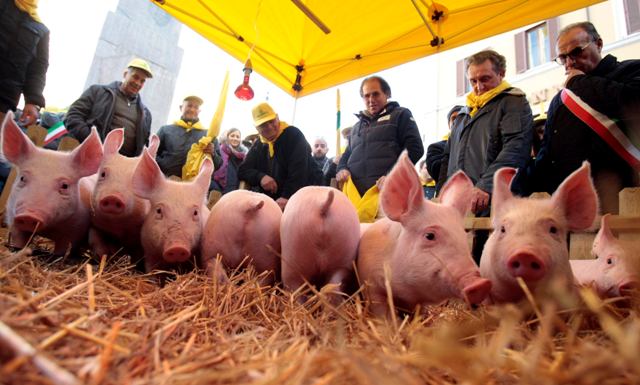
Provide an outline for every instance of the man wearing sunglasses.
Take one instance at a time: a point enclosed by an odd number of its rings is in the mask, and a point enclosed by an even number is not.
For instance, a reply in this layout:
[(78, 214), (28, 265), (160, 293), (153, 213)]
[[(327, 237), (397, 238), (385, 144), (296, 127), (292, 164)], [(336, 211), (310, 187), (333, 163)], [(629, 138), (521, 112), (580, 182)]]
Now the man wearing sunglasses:
[(556, 43), (558, 55), (554, 60), (564, 67), (566, 75), (563, 89), (555, 96), (550, 105), (541, 149), (535, 161), (519, 172), (513, 184), (515, 192), (526, 195), (536, 191), (553, 192), (565, 178), (587, 159), (591, 164), (591, 171), (600, 199), (601, 212), (618, 213), (618, 193), (623, 187), (638, 186), (640, 130), (640, 60), (628, 60), (620, 62), (611, 54), (602, 57), (603, 41), (591, 22), (580, 22), (568, 26), (561, 30)]

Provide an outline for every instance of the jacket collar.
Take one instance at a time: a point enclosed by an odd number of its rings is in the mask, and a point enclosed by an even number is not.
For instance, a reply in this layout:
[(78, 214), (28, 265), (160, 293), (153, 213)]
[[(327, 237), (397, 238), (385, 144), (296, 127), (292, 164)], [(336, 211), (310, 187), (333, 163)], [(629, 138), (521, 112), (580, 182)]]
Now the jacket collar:
[(359, 113), (355, 114), (358, 119), (365, 119), (369, 121), (373, 121), (377, 120), (381, 116), (389, 114), (395, 109), (399, 107), (399, 103), (392, 101), (393, 102), (388, 102), (385, 106), (378, 114), (374, 116), (370, 114), (367, 110), (360, 111)]
[(595, 68), (587, 75), (603, 76), (613, 71), (615, 67), (618, 59), (614, 56), (609, 54), (602, 58), (601, 60)]

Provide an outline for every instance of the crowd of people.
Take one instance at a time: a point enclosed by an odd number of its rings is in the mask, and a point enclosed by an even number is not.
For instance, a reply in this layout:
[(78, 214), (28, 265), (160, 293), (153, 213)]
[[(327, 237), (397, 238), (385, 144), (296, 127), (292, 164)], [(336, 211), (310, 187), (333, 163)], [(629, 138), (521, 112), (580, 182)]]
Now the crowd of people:
[[(617, 212), (617, 193), (621, 188), (639, 185), (640, 153), (637, 148), (640, 126), (640, 60), (618, 61), (616, 57), (602, 54), (603, 41), (591, 22), (579, 22), (560, 30), (556, 44), (558, 54), (555, 59), (566, 71), (565, 87), (552, 99), (546, 119), (534, 118), (525, 93), (505, 80), (507, 62), (504, 56), (494, 50), (483, 50), (468, 57), (464, 63), (471, 88), (463, 106), (454, 106), (448, 115), (450, 134), (442, 141), (430, 144), (426, 152), (415, 120), (410, 111), (391, 99), (391, 86), (380, 76), (366, 77), (361, 84), (359, 92), (365, 106), (348, 134), (346, 148), (333, 158), (327, 158), (329, 147), (325, 138), (316, 138), (311, 146), (300, 129), (282, 121), (269, 103), (260, 103), (251, 110), (257, 134), (253, 143), (243, 143), (240, 130), (234, 127), (213, 140), (204, 151), (211, 156), (215, 169), (209, 188), (223, 194), (239, 188), (243, 180), (250, 188), (269, 195), (283, 208), (296, 191), (307, 185), (330, 185), (333, 178), (357, 207), (361, 221), (371, 221), (384, 216), (377, 204), (379, 191), (384, 188), (385, 176), (405, 149), (414, 165), (420, 162), (419, 173), (427, 199), (436, 197), (446, 180), (459, 170), (464, 171), (474, 184), (471, 210), (478, 216), (489, 216), (494, 173), (501, 167), (518, 168), (511, 190), (523, 196), (539, 191), (553, 192), (563, 180), (585, 160), (591, 162), (592, 176), (601, 199), (601, 212)], [(35, 1), (4, 1), (0, 4), (0, 53), (4, 59), (0, 64), (0, 111), (16, 110), (21, 94), (26, 102), (19, 120), (25, 126), (36, 122), (38, 112), (45, 104), (43, 92), (48, 61), (48, 30), (37, 17)], [(63, 120), (69, 135), (82, 142), (95, 126), (102, 140), (112, 129), (124, 127), (124, 143), (119, 151), (125, 156), (138, 156), (149, 142), (152, 113), (143, 103), (140, 93), (146, 81), (153, 78), (152, 67), (143, 59), (134, 59), (127, 66), (120, 81), (90, 86), (70, 107)], [(166, 177), (180, 177), (188, 152), (207, 132), (198, 118), (204, 99), (189, 94), (180, 105), (181, 119), (158, 129), (160, 144), (156, 160)]]

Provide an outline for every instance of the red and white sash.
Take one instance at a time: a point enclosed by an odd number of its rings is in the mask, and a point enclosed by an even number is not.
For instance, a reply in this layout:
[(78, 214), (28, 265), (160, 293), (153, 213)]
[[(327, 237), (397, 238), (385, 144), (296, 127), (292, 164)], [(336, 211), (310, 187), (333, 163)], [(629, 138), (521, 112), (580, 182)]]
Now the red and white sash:
[(561, 91), (561, 99), (564, 104), (575, 116), (592, 129), (617, 153), (636, 170), (640, 170), (640, 150), (634, 145), (623, 131), (618, 126), (615, 122), (605, 115), (594, 109), (586, 103), (578, 96), (569, 89), (565, 88)]

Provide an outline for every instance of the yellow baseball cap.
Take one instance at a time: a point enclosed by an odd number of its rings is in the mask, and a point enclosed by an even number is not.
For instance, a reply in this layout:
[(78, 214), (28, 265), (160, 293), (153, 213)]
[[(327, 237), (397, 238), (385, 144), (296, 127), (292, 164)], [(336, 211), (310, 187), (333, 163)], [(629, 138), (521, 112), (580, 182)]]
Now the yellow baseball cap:
[(147, 73), (148, 77), (151, 78), (153, 77), (150, 66), (148, 62), (142, 59), (138, 58), (133, 58), (135, 59), (131, 60), (127, 66), (127, 68), (135, 68), (140, 69)]
[(277, 115), (271, 106), (267, 102), (263, 102), (254, 107), (252, 111), (253, 121), (254, 119), (254, 125), (257, 127), (266, 122), (275, 119)]
[(197, 103), (198, 105), (202, 105), (203, 103), (203, 99), (195, 95), (189, 95), (184, 98), (183, 101), (193, 101)]

